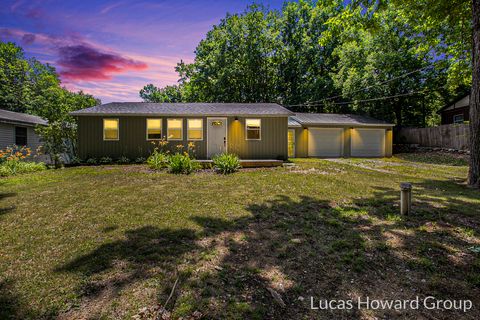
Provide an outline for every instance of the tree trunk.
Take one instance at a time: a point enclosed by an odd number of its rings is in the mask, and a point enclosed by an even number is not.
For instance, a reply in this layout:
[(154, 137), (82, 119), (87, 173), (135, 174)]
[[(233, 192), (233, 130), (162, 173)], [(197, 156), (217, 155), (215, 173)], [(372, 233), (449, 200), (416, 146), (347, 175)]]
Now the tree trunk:
[(470, 99), (470, 165), (468, 177), (468, 184), (475, 187), (480, 188), (480, 0), (472, 0), (473, 26), (473, 40), (472, 61), (473, 65), (472, 74), (472, 85)]

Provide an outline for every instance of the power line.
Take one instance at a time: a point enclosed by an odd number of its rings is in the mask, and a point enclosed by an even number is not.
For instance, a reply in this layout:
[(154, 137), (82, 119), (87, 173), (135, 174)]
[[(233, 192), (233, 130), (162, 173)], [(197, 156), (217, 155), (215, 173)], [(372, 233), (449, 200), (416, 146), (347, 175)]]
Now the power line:
[[(374, 87), (380, 86), (385, 84), (405, 77), (410, 75), (424, 70), (427, 68), (432, 67), (432, 65), (429, 65), (406, 73), (394, 78), (386, 80), (382, 82), (375, 84), (359, 89), (358, 89), (348, 93), (351, 94), (362, 91), (367, 90)], [(320, 103), (324, 104), (324, 102), (330, 100), (342, 97), (344, 95), (338, 95), (334, 96), (319, 100), (307, 102), (303, 104), (291, 105), (286, 105), (290, 107), (303, 106), (309, 105), (310, 106), (315, 106), (316, 103)]]
[[(389, 96), (367, 99), (360, 100), (356, 100), (345, 102), (334, 102), (330, 104), (336, 105), (353, 104), (351, 103), (368, 102), (382, 100), (390, 99), (398, 97), (408, 96), (416, 94), (423, 93), (427, 92), (427, 90), (422, 90), (424, 91), (418, 91), (401, 94)], [(309, 106), (313, 107), (325, 105), (325, 103), (319, 103), (315, 104), (309, 104), (293, 105), (289, 105), (289, 107), (294, 106)]]

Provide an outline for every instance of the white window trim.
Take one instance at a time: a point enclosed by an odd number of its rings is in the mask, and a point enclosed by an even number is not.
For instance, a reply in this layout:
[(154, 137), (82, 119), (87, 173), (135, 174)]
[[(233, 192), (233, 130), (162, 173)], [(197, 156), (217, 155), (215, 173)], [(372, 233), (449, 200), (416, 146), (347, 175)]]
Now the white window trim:
[[(188, 118), (187, 121), (187, 141), (203, 141), (204, 137), (204, 119), (202, 118)], [(199, 139), (190, 139), (189, 136), (189, 129), (190, 131), (189, 124), (189, 120), (200, 120), (202, 124), (201, 131), (201, 138)]]
[[(249, 119), (245, 119), (245, 139), (247, 140), (256, 141), (260, 141), (262, 137), (262, 119), (260, 118), (247, 118)], [(257, 139), (249, 139), (248, 136), (248, 130), (247, 121), (249, 120), (258, 120), (260, 121), (259, 134), (259, 138)]]
[[(103, 118), (103, 141), (119, 141), (120, 139), (120, 126), (119, 119), (117, 118)], [(106, 139), (105, 134), (105, 120), (116, 120), (117, 122), (117, 139)]]
[[(145, 121), (146, 127), (146, 141), (157, 141), (162, 139), (163, 135), (163, 119), (161, 118), (146, 118), (146, 123)], [(160, 135), (161, 137), (157, 139), (149, 139), (148, 136), (148, 120), (160, 120)]]
[[(183, 118), (167, 118), (167, 141), (183, 141), (184, 139), (183, 140), (184, 135), (184, 131), (183, 126), (184, 128), (184, 123)], [(181, 128), (181, 138), (179, 139), (169, 138), (169, 126), (168, 124), (169, 120), (180, 120), (182, 124), (180, 130)]]

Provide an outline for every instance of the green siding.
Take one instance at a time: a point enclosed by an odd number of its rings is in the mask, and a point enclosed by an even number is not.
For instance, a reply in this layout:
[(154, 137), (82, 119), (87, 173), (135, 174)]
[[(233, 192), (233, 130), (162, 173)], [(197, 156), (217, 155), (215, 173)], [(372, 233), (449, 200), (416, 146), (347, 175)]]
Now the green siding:
[[(114, 158), (125, 156), (132, 159), (142, 156), (147, 157), (153, 149), (152, 141), (146, 141), (146, 118), (162, 118), (162, 136), (167, 136), (167, 118), (184, 118), (183, 129), (183, 141), (170, 141), (169, 148), (175, 151), (175, 146), (180, 144), (187, 145), (187, 119), (200, 117), (154, 117), (132, 116), (109, 117), (99, 116), (80, 116), (78, 120), (78, 156), (83, 159), (107, 156)], [(237, 154), (242, 159), (268, 159), (287, 158), (287, 134), (288, 130), (287, 117), (255, 117), (262, 119), (261, 136), (261, 141), (251, 141), (245, 139), (245, 117), (235, 121), (235, 117), (228, 117), (228, 128), (227, 147), (229, 152)], [(119, 118), (119, 141), (103, 141), (103, 122), (103, 118)], [(197, 159), (206, 159), (207, 117), (203, 117), (204, 123), (204, 130), (203, 141), (195, 141)]]
[(287, 159), (288, 155), (288, 117), (247, 117), (250, 119), (261, 119), (261, 140), (246, 140), (245, 121), (246, 117), (239, 117), (237, 121), (234, 117), (228, 117), (228, 152), (237, 154), (241, 159)]

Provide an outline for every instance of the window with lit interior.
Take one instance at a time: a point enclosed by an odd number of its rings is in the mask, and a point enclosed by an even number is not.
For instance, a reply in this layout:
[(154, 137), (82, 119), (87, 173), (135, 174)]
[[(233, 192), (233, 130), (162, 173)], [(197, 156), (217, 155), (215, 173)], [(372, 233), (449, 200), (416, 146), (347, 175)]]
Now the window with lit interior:
[(203, 119), (188, 119), (187, 122), (187, 132), (188, 140), (203, 140)]
[(119, 120), (117, 119), (104, 119), (103, 122), (103, 134), (104, 140), (111, 140), (116, 141), (114, 140), (119, 140)]
[(183, 119), (168, 119), (167, 122), (167, 140), (183, 140)]
[(261, 119), (246, 119), (246, 139), (249, 140), (260, 140), (261, 138)]
[(162, 131), (162, 120), (160, 119), (147, 119), (147, 140), (156, 140), (161, 139)]

